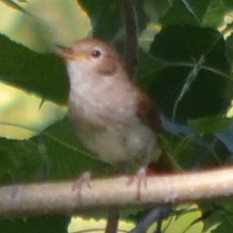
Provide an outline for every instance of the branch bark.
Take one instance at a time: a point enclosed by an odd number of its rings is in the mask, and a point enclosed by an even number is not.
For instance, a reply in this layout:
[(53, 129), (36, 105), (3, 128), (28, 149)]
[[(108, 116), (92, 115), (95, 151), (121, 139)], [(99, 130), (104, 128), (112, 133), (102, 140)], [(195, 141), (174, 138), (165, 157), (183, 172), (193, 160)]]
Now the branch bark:
[(138, 27), (137, 16), (135, 6), (135, 1), (137, 0), (122, 0), (124, 16), (125, 27), (126, 37), (126, 60), (130, 71), (133, 77), (135, 78), (137, 63), (138, 65)]
[(126, 176), (112, 179), (92, 180), (91, 187), (83, 186), (79, 197), (79, 192), (72, 191), (73, 183), (54, 183), (26, 185), (8, 186), (0, 188), (0, 218), (30, 216), (52, 214), (59, 214), (68, 215), (76, 214), (84, 210), (97, 209), (107, 209), (115, 207), (124, 208), (142, 206), (151, 206), (160, 204), (177, 203), (195, 201), (199, 201), (228, 198), (233, 198), (233, 167), (228, 167), (215, 170), (188, 173), (173, 175), (154, 176), (147, 178), (147, 188), (141, 187), (141, 200), (136, 200), (138, 185), (136, 181), (129, 185), (129, 177)]

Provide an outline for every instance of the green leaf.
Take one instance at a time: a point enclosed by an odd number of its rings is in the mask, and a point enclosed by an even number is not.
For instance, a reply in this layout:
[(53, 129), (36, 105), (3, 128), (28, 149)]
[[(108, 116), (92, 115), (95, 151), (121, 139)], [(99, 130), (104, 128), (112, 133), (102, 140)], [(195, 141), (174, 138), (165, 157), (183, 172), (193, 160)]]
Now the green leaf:
[(61, 233), (67, 232), (67, 228), (69, 221), (70, 220), (66, 217), (54, 216), (53, 217), (49, 216), (42, 216), (44, 217), (32, 218), (28, 218), (1, 220), (0, 223), (0, 230), (1, 232), (10, 233), (17, 233), (21, 232), (28, 233), (37, 232), (50, 233), (54, 232)]
[[(126, 37), (125, 30), (124, 14), (123, 7), (121, 1), (115, 0), (97, 0), (99, 1), (91, 0), (80, 0), (78, 1), (87, 12), (90, 17), (93, 29), (92, 32), (93, 37), (100, 38), (110, 42), (113, 44), (124, 54), (124, 49), (125, 35)], [(143, 10), (143, 1), (135, 1), (136, 7), (136, 12), (138, 20), (138, 31), (141, 32), (146, 26), (147, 19)]]
[(174, 105), (172, 117), (173, 120), (175, 120), (177, 109), (180, 102), (188, 91), (198, 74), (204, 61), (203, 57), (200, 58), (200, 59), (193, 69), (189, 74), (181, 90), (181, 92), (175, 102)]
[(162, 135), (162, 139), (163, 145), (174, 164), (176, 169), (181, 171), (190, 170), (199, 170), (209, 168), (214, 168), (224, 164), (231, 159), (231, 156), (226, 148), (224, 144), (219, 141), (218, 140), (216, 144), (216, 138), (211, 135), (203, 136), (199, 136), (193, 133), (187, 134), (174, 134), (176, 135), (164, 134)]
[(210, 118), (205, 118), (193, 120), (189, 120), (188, 123), (193, 130), (195, 132), (201, 134), (212, 134), (222, 132), (228, 129), (230, 126), (232, 122), (232, 119), (220, 117), (208, 117)]
[(229, 11), (231, 9), (232, 11), (233, 7), (233, 2), (230, 0), (222, 0), (224, 4), (228, 7)]
[[(39, 135), (27, 140), (20, 141), (14, 140), (8, 140), (0, 137), (0, 154), (2, 155), (0, 159), (0, 183), (12, 183), (12, 181), (17, 183), (28, 182), (55, 180), (59, 180), (74, 179), (84, 172), (88, 170), (94, 171), (98, 171), (104, 165), (98, 160), (94, 159), (91, 155), (81, 144), (77, 138), (73, 128), (66, 118), (48, 128)], [(101, 172), (104, 173), (102, 168)]]
[(188, 135), (174, 135), (164, 134), (163, 136), (162, 134), (162, 139), (163, 145), (167, 152), (175, 163), (176, 170), (182, 170), (180, 171), (192, 169), (196, 164), (198, 165), (201, 158), (200, 156), (206, 148), (202, 145), (198, 145), (195, 141), (195, 135), (192, 134)]
[(156, 36), (150, 50), (151, 53), (155, 58), (163, 60), (166, 66), (161, 70), (149, 75), (147, 78), (151, 83), (150, 92), (157, 101), (161, 109), (166, 116), (180, 122), (184, 122), (189, 119), (194, 119), (203, 117), (207, 117), (224, 114), (227, 108), (230, 104), (230, 101), (233, 96), (233, 83), (230, 74), (231, 68), (225, 54), (225, 42), (219, 32), (213, 29), (187, 26), (172, 26), (164, 29)]
[(0, 0), (2, 2), (8, 6), (16, 10), (18, 10), (28, 15), (30, 14), (23, 8), (21, 6), (10, 0)]
[(219, 27), (223, 22), (224, 17), (229, 11), (229, 10), (224, 2), (224, 0), (212, 0), (209, 5), (208, 10), (203, 20), (203, 26), (215, 28)]
[[(222, 133), (218, 133), (217, 138), (218, 136), (219, 141), (220, 139), (222, 143), (223, 143), (232, 155), (233, 151), (233, 133), (232, 126), (230, 129)], [(231, 163), (232, 161), (232, 157), (230, 157), (228, 161), (229, 162)]]
[(6, 36), (0, 35), (0, 80), (6, 83), (23, 89), (29, 92), (34, 93), (40, 96), (44, 99), (48, 99), (60, 103), (66, 102), (68, 91), (68, 81), (64, 64), (62, 60), (57, 56), (50, 54), (42, 54), (36, 53), (21, 45), (9, 40)]
[(143, 6), (144, 4), (144, 9), (147, 16), (152, 20), (157, 21), (160, 17), (164, 16), (164, 15), (172, 5), (174, 1), (172, 0), (156, 0), (158, 1), (150, 0), (145, 0)]
[(226, 53), (230, 62), (232, 63), (233, 61), (233, 34), (229, 36), (226, 40), (226, 47), (227, 45)]
[(114, 40), (115, 35), (121, 30), (123, 24), (121, 14), (121, 4), (119, 1), (113, 0), (110, 1), (106, 0), (99, 0), (98, 2), (94, 0), (80, 0), (79, 2), (82, 6), (87, 12), (91, 19), (93, 29), (92, 32), (93, 36), (98, 38), (102, 38), (108, 41)]
[(212, 204), (203, 204), (200, 206), (203, 210), (203, 217), (204, 226), (203, 230), (204, 232), (209, 229), (212, 229), (210, 233), (230, 233), (232, 232), (233, 222), (232, 211), (233, 213), (233, 203), (232, 201), (228, 201), (224, 203), (222, 202), (216, 202)]
[(137, 68), (137, 74), (139, 83), (146, 87), (146, 81), (145, 77), (156, 72), (160, 70), (166, 66), (163, 61), (159, 60), (161, 59), (156, 59), (155, 57), (148, 53), (140, 49), (139, 52), (139, 61), (140, 61)]
[(202, 23), (203, 18), (206, 13), (208, 9), (209, 3), (212, 1), (208, 0), (204, 0), (206, 1), (200, 0), (181, 0), (179, 1), (174, 1), (172, 6), (168, 11), (163, 19), (161, 19), (161, 23), (164, 25), (185, 24), (197, 25), (201, 25)]

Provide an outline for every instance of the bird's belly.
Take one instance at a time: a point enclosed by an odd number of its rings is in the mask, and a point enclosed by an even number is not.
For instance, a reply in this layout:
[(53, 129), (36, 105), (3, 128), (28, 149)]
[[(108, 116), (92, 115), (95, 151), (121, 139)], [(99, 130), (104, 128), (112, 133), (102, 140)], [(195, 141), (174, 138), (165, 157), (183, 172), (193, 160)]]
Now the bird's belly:
[(92, 151), (96, 153), (100, 160), (109, 163), (114, 163), (125, 162), (134, 158), (141, 160), (146, 163), (147, 163), (153, 150), (155, 149), (156, 145), (156, 137), (153, 131), (147, 126), (140, 123), (135, 124), (107, 126), (103, 128), (94, 130), (92, 128), (90, 131), (86, 128), (84, 133), (79, 134), (81, 139), (86, 147)]

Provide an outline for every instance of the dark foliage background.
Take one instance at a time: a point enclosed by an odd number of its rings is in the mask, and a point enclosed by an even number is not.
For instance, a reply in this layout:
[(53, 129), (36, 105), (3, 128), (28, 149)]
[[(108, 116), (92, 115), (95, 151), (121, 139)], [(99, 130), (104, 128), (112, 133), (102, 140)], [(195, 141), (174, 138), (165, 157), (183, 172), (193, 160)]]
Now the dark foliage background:
[[(139, 32), (146, 35), (146, 41), (139, 37), (139, 62), (136, 78), (139, 85), (154, 99), (160, 108), (164, 126), (167, 132), (162, 137), (166, 149), (175, 161), (177, 167), (182, 170), (193, 169), (202, 169), (206, 167), (216, 167), (232, 163), (233, 134), (231, 117), (225, 117), (233, 99), (233, 79), (232, 75), (233, 53), (233, 45), (232, 22), (223, 21), (225, 16), (233, 13), (233, 0), (145, 0), (136, 2)], [(104, 165), (106, 172), (99, 171), (103, 164), (90, 156), (90, 152), (86, 151), (78, 141), (68, 120), (64, 119), (51, 125), (42, 132), (27, 140), (17, 140), (0, 138), (0, 180), (1, 184), (25, 183), (74, 179), (85, 170), (92, 170), (96, 176), (103, 176), (112, 172), (110, 165)], [(61, 104), (67, 103), (68, 85), (65, 68), (63, 61), (51, 52), (51, 47), (57, 42), (47, 38), (48, 48), (46, 53), (38, 53), (15, 41), (6, 35), (0, 34), (0, 81), (40, 96), (44, 100), (48, 100)], [(124, 56), (125, 33), (121, 0), (81, 0), (76, 3), (89, 16), (91, 23), (91, 31), (94, 37), (102, 38), (116, 46)], [(203, 221), (205, 230), (216, 224), (220, 224), (211, 232), (231, 232), (233, 223), (232, 212), (232, 202), (199, 205), (204, 217), (197, 221)], [(28, 227), (24, 228), (25, 222), (17, 221), (4, 221), (0, 223), (0, 229), (5, 232), (14, 232), (18, 231), (33, 232), (34, 225), (38, 230), (38, 222), (42, 222), (40, 231), (51, 232), (59, 230), (64, 233), (67, 223), (66, 218), (57, 218), (55, 223), (60, 225), (55, 230), (50, 228), (52, 223), (42, 219), (28, 220)], [(7, 0), (1, 2), (18, 11), (28, 14), (27, 7), (19, 2)], [(154, 27), (152, 35), (149, 26)]]

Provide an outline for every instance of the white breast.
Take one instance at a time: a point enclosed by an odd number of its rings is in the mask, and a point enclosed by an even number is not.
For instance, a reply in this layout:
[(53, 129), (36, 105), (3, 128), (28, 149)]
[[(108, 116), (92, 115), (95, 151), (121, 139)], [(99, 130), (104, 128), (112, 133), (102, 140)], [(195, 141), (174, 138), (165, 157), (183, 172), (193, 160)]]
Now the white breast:
[[(157, 142), (155, 134), (151, 129), (140, 120), (136, 114), (137, 102), (133, 88), (135, 87), (129, 82), (122, 82), (122, 80), (115, 79), (113, 84), (113, 79), (111, 79), (116, 77), (101, 76), (95, 80), (91, 79), (91, 72), (84, 72), (90, 76), (82, 77), (79, 72), (77, 69), (72, 69), (72, 63), (69, 72), (76, 77), (71, 80), (72, 83), (69, 98), (70, 114), (78, 135), (86, 147), (98, 155), (99, 158), (105, 162), (112, 163), (124, 162), (136, 157), (144, 160), (148, 160), (153, 150), (156, 146)], [(74, 74), (73, 72), (78, 72)]]

